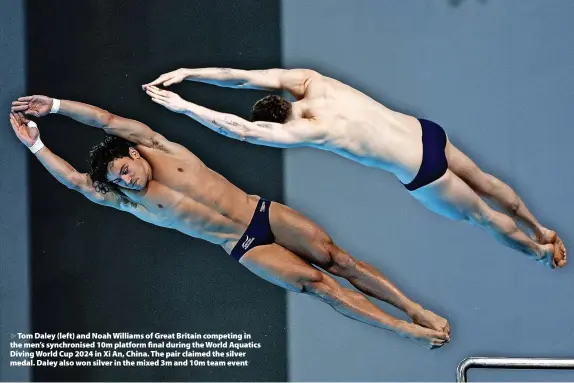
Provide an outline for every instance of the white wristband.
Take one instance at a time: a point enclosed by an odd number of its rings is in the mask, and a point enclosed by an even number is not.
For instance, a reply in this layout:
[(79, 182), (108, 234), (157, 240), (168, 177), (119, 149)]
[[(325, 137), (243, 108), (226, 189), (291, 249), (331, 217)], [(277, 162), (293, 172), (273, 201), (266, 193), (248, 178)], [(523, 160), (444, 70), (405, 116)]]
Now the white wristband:
[[(44, 147), (44, 145), (41, 140), (40, 137), (38, 137), (34, 144), (30, 147), (29, 146), (30, 151), (34, 154)], [(33, 121), (29, 121), (27, 124), (27, 126), (33, 128), (37, 128), (37, 124)]]
[(38, 137), (35, 143), (30, 147), (29, 146), (30, 151), (34, 154), (36, 153), (43, 148), (44, 148), (44, 145), (41, 140), (40, 137)]
[(50, 112), (52, 114), (53, 114), (58, 112), (60, 108), (60, 100), (55, 98), (54, 97), (52, 106)]

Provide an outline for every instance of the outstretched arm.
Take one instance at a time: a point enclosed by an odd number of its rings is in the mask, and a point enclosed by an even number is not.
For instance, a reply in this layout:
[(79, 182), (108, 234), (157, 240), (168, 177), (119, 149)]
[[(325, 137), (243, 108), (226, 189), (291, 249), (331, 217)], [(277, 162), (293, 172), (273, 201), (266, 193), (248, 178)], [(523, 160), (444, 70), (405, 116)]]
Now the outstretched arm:
[(66, 161), (54, 153), (43, 144), (40, 139), (39, 131), (35, 123), (28, 120), (20, 113), (11, 113), (10, 120), (12, 126), (15, 133), (22, 143), (32, 151), (36, 157), (49, 172), (62, 184), (70, 189), (78, 191), (91, 201), (102, 205), (111, 207), (134, 214), (139, 218), (150, 222), (154, 216), (143, 206), (132, 201), (124, 195), (118, 192), (111, 190), (105, 193), (100, 193), (94, 186), (88, 174), (80, 173)]
[(135, 144), (139, 144), (150, 147), (154, 147), (161, 146), (165, 139), (146, 125), (138, 121), (121, 117), (113, 114), (101, 108), (84, 103), (66, 100), (58, 100), (44, 96), (36, 95), (32, 96), (22, 97), (12, 103), (12, 112), (22, 112), (29, 115), (37, 117), (41, 117), (51, 113), (57, 113), (71, 118), (77, 121), (90, 126), (102, 129), (108, 134), (121, 137)]
[(314, 77), (320, 76), (317, 72), (307, 69), (278, 69), (256, 70), (246, 70), (227, 68), (208, 68), (190, 69), (182, 68), (175, 71), (167, 73), (162, 75), (152, 82), (143, 86), (143, 87), (160, 85), (167, 86), (178, 83), (185, 80), (208, 83), (223, 87), (250, 89), (275, 90), (287, 90), (296, 97), (300, 97), (304, 95), (308, 81)]
[(268, 122), (251, 122), (232, 114), (218, 112), (190, 102), (183, 99), (173, 92), (162, 90), (154, 86), (146, 88), (146, 93), (151, 96), (153, 101), (177, 113), (185, 114), (207, 127), (223, 135), (239, 140), (261, 145), (284, 148), (288, 147), (320, 145), (324, 140), (325, 136), (320, 126), (312, 121), (303, 119), (297, 120), (283, 124)]

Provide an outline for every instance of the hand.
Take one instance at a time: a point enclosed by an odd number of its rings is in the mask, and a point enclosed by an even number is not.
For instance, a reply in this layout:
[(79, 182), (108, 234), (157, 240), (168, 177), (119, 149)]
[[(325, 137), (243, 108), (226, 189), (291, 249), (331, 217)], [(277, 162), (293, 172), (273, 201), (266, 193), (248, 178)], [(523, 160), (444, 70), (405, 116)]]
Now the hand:
[(182, 82), (189, 75), (186, 69), (182, 68), (162, 75), (152, 82), (141, 87), (145, 89), (150, 86), (154, 86), (162, 84), (165, 87)]
[(13, 101), (11, 111), (14, 112), (22, 112), (29, 115), (36, 117), (41, 117), (46, 115), (50, 112), (53, 103), (53, 99), (49, 97), (38, 95), (33, 95), (35, 96), (19, 97), (17, 101)]
[(149, 86), (145, 88), (148, 95), (152, 97), (152, 101), (157, 103), (176, 113), (184, 113), (187, 109), (187, 101), (183, 100), (180, 96), (175, 93), (170, 91), (162, 90), (154, 86)]
[(20, 140), (23, 144), (29, 147), (33, 146), (39, 136), (39, 129), (36, 127), (30, 127), (27, 125), (30, 120), (26, 119), (22, 113), (10, 113), (10, 122), (16, 135)]

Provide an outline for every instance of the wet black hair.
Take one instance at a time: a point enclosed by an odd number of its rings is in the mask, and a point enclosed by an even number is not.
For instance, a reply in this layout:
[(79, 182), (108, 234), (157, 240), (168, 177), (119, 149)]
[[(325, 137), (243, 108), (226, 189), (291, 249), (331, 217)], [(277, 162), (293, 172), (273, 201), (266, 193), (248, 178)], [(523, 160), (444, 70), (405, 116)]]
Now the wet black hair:
[(253, 105), (251, 113), (251, 121), (263, 121), (279, 123), (284, 123), (290, 114), (292, 107), (290, 102), (279, 96), (273, 95), (269, 95), (259, 100)]
[(118, 190), (118, 186), (113, 183), (108, 181), (107, 176), (109, 163), (119, 158), (128, 157), (130, 156), (129, 149), (134, 145), (126, 140), (116, 136), (107, 135), (101, 143), (93, 147), (89, 154), (90, 168), (89, 175), (97, 191), (104, 194), (111, 189), (114, 190)]

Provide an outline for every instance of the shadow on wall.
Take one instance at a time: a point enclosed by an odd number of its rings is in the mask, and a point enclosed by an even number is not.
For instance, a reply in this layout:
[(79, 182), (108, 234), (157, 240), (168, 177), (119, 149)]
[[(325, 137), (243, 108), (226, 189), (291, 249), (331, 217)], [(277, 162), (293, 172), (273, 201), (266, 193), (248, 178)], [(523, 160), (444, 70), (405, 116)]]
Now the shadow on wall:
[[(453, 7), (458, 7), (462, 4), (468, 0), (448, 0), (448, 4)], [(486, 4), (488, 0), (475, 0), (478, 2), (482, 4)]]

